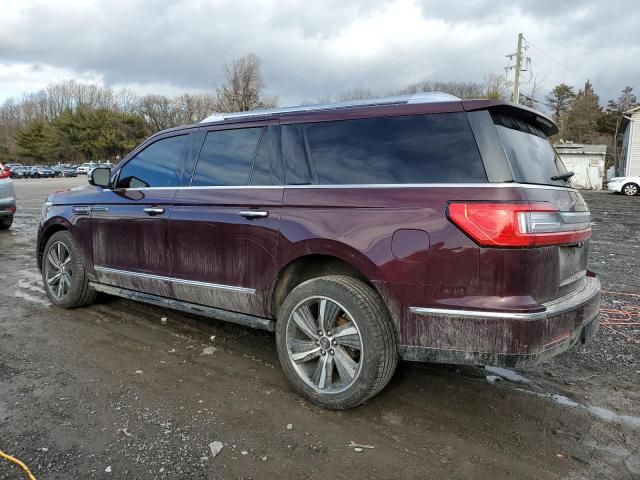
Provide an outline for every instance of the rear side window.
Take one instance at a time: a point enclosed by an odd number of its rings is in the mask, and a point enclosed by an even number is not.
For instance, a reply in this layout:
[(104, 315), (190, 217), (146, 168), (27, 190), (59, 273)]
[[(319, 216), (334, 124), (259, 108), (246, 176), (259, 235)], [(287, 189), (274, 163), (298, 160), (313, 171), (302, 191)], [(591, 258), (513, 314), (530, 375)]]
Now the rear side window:
[[(182, 154), (187, 141), (188, 135), (181, 135), (176, 137), (165, 138), (157, 141), (147, 147), (128, 162), (119, 172), (116, 188), (170, 187), (179, 185), (179, 173)], [(82, 166), (90, 166), (89, 163)]]
[(204, 142), (196, 165), (191, 184), (193, 186), (244, 186), (248, 185), (258, 143), (263, 131), (263, 127), (216, 131), (208, 132)]
[(570, 183), (563, 179), (554, 180), (550, 178), (568, 172), (564, 165), (542, 130), (534, 125), (511, 116), (492, 112), (492, 117), (512, 169), (516, 181), (526, 183), (566, 186)]
[(487, 177), (472, 132), (464, 113), (441, 114), (389, 117), (304, 124), (305, 138), (319, 184), (397, 184), (420, 183), (487, 182)]

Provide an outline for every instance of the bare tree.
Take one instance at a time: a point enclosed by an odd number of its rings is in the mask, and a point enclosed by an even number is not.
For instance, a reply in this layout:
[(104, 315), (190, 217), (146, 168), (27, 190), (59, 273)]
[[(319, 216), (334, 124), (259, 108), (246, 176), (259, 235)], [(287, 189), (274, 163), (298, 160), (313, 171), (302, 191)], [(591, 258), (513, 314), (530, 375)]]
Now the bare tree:
[(376, 94), (372, 90), (364, 88), (355, 88), (339, 95), (338, 98), (339, 101), (354, 100), (360, 100), (372, 98), (376, 97)]
[(262, 77), (261, 68), (261, 60), (254, 54), (248, 54), (224, 66), (225, 76), (225, 81), (220, 87), (216, 88), (217, 102), (217, 111), (224, 112), (247, 111), (256, 109), (274, 107), (277, 103), (277, 97), (269, 98), (264, 96), (265, 83)]
[(483, 96), (486, 98), (500, 100), (507, 100), (509, 96), (509, 88), (512, 82), (502, 75), (490, 74), (485, 76), (484, 83), (485, 90)]

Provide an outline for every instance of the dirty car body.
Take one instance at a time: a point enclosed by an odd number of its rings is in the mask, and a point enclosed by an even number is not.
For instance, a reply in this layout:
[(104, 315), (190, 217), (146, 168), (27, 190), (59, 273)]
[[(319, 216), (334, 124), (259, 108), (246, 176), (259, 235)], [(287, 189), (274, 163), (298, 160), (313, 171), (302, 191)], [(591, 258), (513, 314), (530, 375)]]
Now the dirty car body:
[[(306, 281), (333, 275), (352, 278), (366, 285), (384, 303), (399, 356), (405, 360), (522, 367), (539, 363), (592, 336), (598, 325), (600, 281), (587, 268), (590, 221), (588, 206), (563, 175), (566, 171), (546, 139), (558, 130), (550, 120), (534, 110), (499, 101), (415, 98), (407, 100), (316, 108), (287, 109), (224, 117), (155, 134), (112, 169), (107, 184), (51, 195), (45, 205), (38, 236), (38, 264), (42, 267), (47, 240), (57, 231), (71, 231), (80, 251), (92, 289), (274, 331), (289, 294)], [(324, 343), (326, 335), (320, 330), (315, 345)]]

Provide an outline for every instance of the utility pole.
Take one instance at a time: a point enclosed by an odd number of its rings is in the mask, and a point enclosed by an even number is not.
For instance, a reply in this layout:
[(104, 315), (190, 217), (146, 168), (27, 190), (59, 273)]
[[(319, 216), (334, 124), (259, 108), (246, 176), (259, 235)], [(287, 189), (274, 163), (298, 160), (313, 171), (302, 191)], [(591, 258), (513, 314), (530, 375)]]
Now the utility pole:
[(514, 83), (512, 101), (517, 104), (520, 103), (520, 73), (523, 71), (527, 71), (530, 67), (530, 58), (523, 55), (528, 47), (524, 47), (524, 37), (522, 33), (518, 33), (517, 51), (514, 53), (506, 56), (511, 60), (515, 57), (515, 64), (507, 66), (504, 70), (507, 72), (512, 69), (514, 70)]
[(522, 61), (522, 46), (523, 34), (519, 32), (518, 37), (517, 50), (515, 56), (516, 57), (515, 64), (515, 72), (513, 96), (513, 102), (519, 105), (520, 101), (520, 72)]

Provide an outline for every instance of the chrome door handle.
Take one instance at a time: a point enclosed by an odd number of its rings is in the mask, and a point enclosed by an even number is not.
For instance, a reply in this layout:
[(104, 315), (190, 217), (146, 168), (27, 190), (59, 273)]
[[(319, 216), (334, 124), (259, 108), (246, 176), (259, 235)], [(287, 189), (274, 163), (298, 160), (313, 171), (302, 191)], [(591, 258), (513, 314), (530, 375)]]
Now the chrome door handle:
[(248, 211), (241, 211), (240, 210), (239, 215), (244, 217), (248, 219), (260, 218), (264, 218), (268, 217), (269, 213), (268, 211), (246, 210)]
[(152, 215), (156, 215), (163, 214), (165, 210), (163, 209), (165, 208), (154, 207), (150, 207), (148, 208), (144, 208), (143, 211), (148, 214), (154, 216)]

